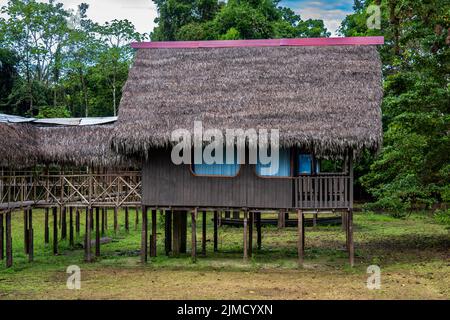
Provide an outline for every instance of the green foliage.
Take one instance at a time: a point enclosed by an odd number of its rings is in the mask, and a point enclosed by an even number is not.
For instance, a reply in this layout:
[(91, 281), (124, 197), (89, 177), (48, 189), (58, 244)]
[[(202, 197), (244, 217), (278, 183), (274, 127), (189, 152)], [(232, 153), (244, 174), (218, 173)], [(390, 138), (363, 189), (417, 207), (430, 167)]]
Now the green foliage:
[(94, 23), (87, 18), (88, 4), (79, 4), (77, 14), (65, 9), (62, 4), (54, 0), (44, 2), (33, 0), (10, 0), (1, 8), (0, 29), (1, 48), (0, 53), (0, 61), (3, 66), (0, 81), (0, 107), (3, 112), (22, 115), (32, 115), (42, 114), (41, 110), (55, 109), (55, 114), (59, 114), (59, 106), (65, 106), (72, 116), (103, 116), (116, 114), (121, 95), (121, 89), (127, 77), (128, 71), (134, 52), (129, 46), (130, 42), (143, 40), (147, 35), (141, 35), (135, 31), (133, 24), (126, 20), (114, 20), (101, 25)]
[(435, 220), (439, 223), (450, 227), (450, 209), (443, 209), (441, 210), (437, 210), (434, 215)]
[(169, 40), (214, 40), (219, 39), (223, 40), (246, 39), (281, 38), (306, 37), (326, 37), (331, 35), (326, 29), (322, 20), (311, 20), (304, 21), (289, 8), (277, 7), (279, 1), (273, 0), (230, 0), (225, 3), (217, 3), (217, 1), (203, 0), (193, 0), (189, 1), (181, 0), (154, 0), (158, 9), (159, 17), (154, 20), (158, 25), (151, 35), (151, 39), (156, 41)]
[(70, 117), (70, 113), (65, 106), (45, 106), (40, 108), (39, 112), (36, 118), (68, 118)]
[(355, 13), (347, 17), (342, 23), (340, 31), (345, 36), (378, 35), (385, 35), (385, 44), (380, 50), (383, 63), (384, 83), (384, 100), (382, 105), (384, 133), (384, 146), (381, 152), (373, 162), (364, 162), (360, 171), (363, 176), (359, 182), (375, 197), (376, 202), (368, 207), (392, 210), (397, 213), (412, 209), (431, 207), (435, 202), (448, 202), (450, 177), (448, 165), (450, 161), (450, 146), (448, 134), (450, 127), (450, 95), (448, 81), (450, 70), (450, 36), (449, 2), (444, 0), (432, 0), (424, 2), (405, 0), (393, 1), (381, 0), (381, 9), (382, 17), (381, 30), (368, 30), (366, 25), (367, 17), (366, 8), (377, 1), (355, 1)]

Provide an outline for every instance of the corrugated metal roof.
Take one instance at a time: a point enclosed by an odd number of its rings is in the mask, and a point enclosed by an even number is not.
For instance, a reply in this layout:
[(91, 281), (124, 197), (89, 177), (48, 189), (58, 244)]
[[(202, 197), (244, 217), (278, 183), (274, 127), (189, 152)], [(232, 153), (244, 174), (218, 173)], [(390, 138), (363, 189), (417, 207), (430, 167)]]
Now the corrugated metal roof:
[(50, 118), (44, 119), (28, 118), (0, 113), (0, 123), (25, 123), (27, 122), (35, 124), (65, 126), (81, 126), (98, 125), (112, 123), (117, 121), (117, 117), (101, 117), (79, 118)]
[(19, 116), (11, 115), (0, 113), (0, 123), (22, 123), (31, 122), (37, 119), (34, 118), (27, 118)]

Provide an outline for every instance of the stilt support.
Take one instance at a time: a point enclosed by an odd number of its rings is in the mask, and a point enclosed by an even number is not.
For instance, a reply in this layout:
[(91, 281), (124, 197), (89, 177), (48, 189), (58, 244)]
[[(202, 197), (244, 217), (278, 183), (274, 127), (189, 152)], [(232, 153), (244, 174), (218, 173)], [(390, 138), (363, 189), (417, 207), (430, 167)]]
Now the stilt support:
[(191, 213), (191, 227), (192, 231), (191, 240), (192, 241), (191, 248), (191, 254), (192, 262), (196, 262), (197, 243), (196, 228), (197, 213), (197, 209), (194, 209)]
[[(147, 248), (148, 240), (147, 242), (148, 236), (148, 218), (147, 207), (143, 205), (142, 210), (142, 224), (141, 245), (141, 263), (143, 263), (143, 264), (147, 262)], [(117, 212), (117, 211), (118, 210), (114, 211)]]
[(304, 259), (304, 214), (302, 210), (298, 210), (297, 215), (298, 213), (298, 263), (299, 267), (303, 267)]

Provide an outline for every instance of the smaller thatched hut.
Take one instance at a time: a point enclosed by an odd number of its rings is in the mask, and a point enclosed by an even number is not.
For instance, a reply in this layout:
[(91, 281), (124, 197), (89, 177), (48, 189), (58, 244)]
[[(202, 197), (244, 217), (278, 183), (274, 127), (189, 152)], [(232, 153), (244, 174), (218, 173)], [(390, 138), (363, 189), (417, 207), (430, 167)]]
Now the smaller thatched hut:
[(36, 128), (29, 124), (20, 124), (0, 123), (0, 167), (4, 167), (20, 169), (36, 165), (41, 155), (41, 150), (39, 147), (37, 140), (37, 132)]

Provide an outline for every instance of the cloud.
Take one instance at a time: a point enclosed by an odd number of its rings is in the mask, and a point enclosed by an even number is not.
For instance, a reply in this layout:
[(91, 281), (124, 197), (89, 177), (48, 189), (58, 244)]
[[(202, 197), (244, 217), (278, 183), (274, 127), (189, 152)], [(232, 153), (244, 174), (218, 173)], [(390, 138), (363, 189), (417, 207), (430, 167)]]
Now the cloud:
[[(89, 4), (89, 8), (87, 14), (89, 18), (98, 23), (104, 23), (116, 19), (127, 19), (135, 25), (137, 31), (141, 33), (148, 33), (152, 31), (155, 26), (154, 20), (157, 15), (156, 5), (150, 0), (58, 0), (58, 2), (62, 3), (66, 9), (76, 9), (80, 3), (85, 3)], [(7, 4), (7, 0), (0, 0), (0, 7)], [(44, 0), (41, 2), (49, 2)]]
[(324, 0), (283, 0), (279, 5), (289, 7), (302, 17), (303, 20), (310, 19), (322, 19), (327, 29), (331, 32), (333, 36), (337, 36), (337, 29), (339, 28), (342, 21), (348, 14), (352, 13), (353, 0), (332, 0), (328, 1)]

